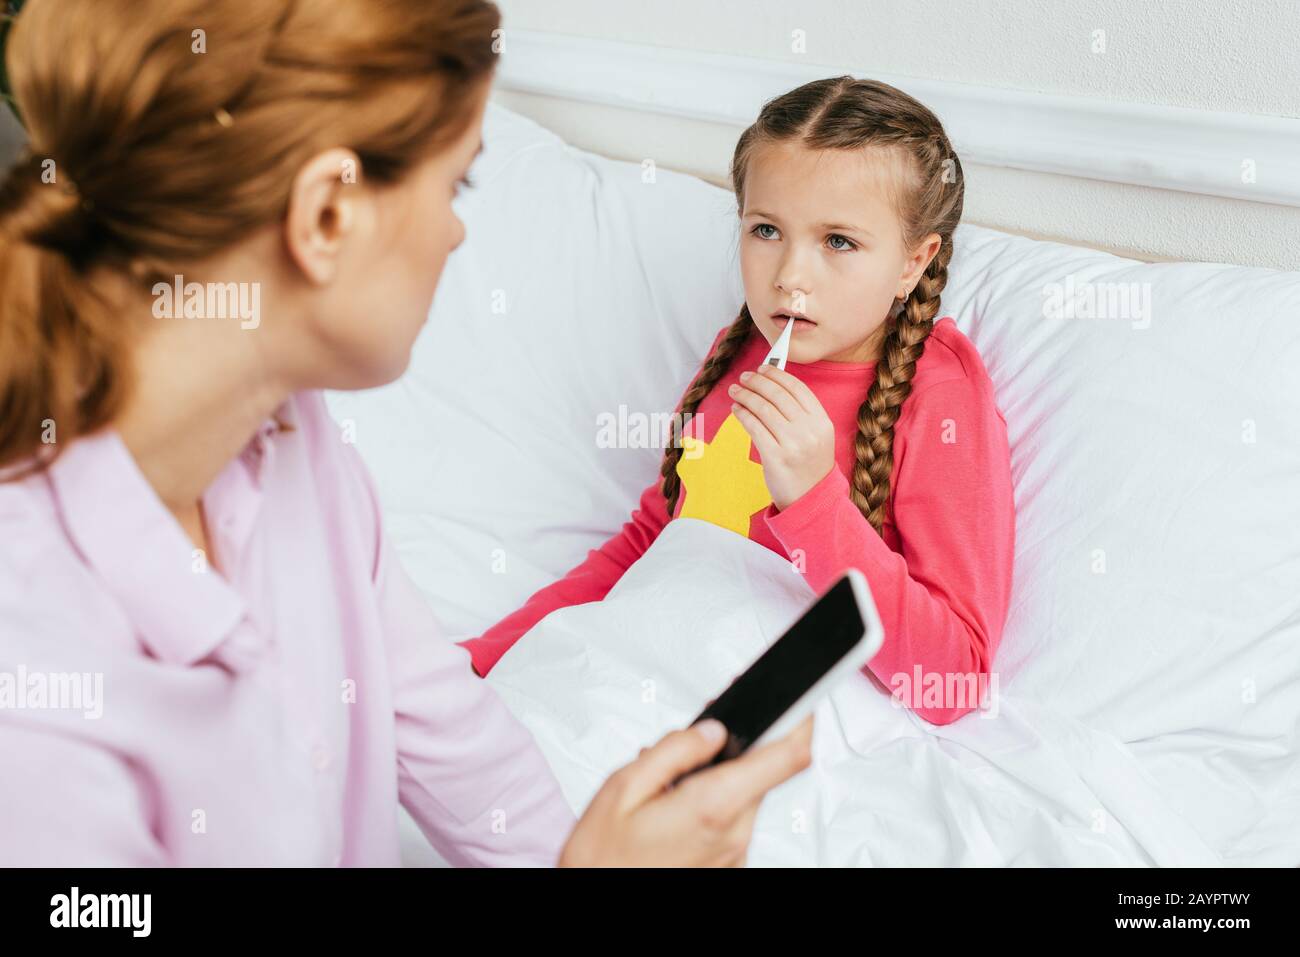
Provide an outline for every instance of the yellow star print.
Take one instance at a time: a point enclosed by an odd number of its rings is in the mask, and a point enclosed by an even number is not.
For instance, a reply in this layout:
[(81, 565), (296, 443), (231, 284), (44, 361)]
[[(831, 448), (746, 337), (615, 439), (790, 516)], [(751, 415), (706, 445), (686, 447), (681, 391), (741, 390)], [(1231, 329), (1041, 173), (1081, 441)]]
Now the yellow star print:
[(771, 503), (770, 493), (765, 483), (762, 465), (750, 459), (751, 438), (733, 413), (722, 423), (711, 442), (707, 443), (691, 436), (683, 436), (683, 453), (677, 464), (677, 472), (686, 494), (679, 516), (701, 519), (748, 537), (752, 515)]

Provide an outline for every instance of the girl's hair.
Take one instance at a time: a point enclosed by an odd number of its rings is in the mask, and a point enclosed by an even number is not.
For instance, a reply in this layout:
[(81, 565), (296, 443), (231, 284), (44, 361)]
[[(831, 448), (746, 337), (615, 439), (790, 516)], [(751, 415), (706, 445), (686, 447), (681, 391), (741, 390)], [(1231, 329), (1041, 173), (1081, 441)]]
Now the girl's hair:
[[(464, 132), (473, 117), (474, 95), (495, 69), (499, 11), (487, 0), (29, 0), (9, 32), (6, 59), (15, 102), (29, 134), (29, 148), (0, 184), (0, 468), (31, 459), (30, 466), (4, 477), (14, 478), (48, 466), (60, 446), (113, 420), (129, 391), (132, 330), (91, 281), (100, 270), (119, 274), (148, 287), (183, 263), (200, 262), (286, 214), (294, 173), (317, 152), (339, 145), (356, 151), (368, 182), (397, 183), (412, 166)], [(41, 442), (48, 420), (57, 428), (57, 444)]]
[[(730, 169), (739, 212), (743, 213), (746, 172), (757, 147), (791, 140), (811, 149), (874, 150), (894, 159), (901, 174), (895, 185), (895, 204), (907, 248), (915, 248), (928, 234), (937, 233), (943, 242), (909, 297), (886, 320), (881, 361), (876, 364), (874, 379), (858, 412), (858, 432), (855, 443), (856, 461), (850, 485), (851, 500), (879, 533), (890, 501), (893, 431), (911, 387), (917, 363), (937, 316), (953, 249), (953, 232), (961, 218), (964, 188), (960, 162), (936, 116), (918, 101), (886, 83), (844, 77), (813, 81), (766, 103), (756, 121), (740, 135)], [(704, 398), (720, 380), (754, 329), (747, 305), (742, 305), (738, 317), (722, 336), (683, 397), (675, 423), (689, 421)], [(682, 452), (680, 434), (675, 431), (661, 464), (662, 489), (670, 516), (675, 509), (681, 486), (676, 469)]]

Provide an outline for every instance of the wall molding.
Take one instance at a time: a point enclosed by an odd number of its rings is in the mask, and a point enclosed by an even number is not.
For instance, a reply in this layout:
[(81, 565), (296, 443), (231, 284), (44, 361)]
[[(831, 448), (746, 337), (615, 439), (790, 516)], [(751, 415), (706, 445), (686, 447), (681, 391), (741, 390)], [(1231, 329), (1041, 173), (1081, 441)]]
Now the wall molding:
[[(1058, 95), (885, 74), (842, 71), (826, 66), (700, 52), (539, 32), (507, 30), (496, 81), (502, 89), (742, 127), (752, 121), (763, 101), (812, 79), (841, 72), (881, 79), (922, 100), (939, 115), (964, 162), (1300, 207), (1300, 118), (1219, 112)], [(1248, 162), (1253, 164), (1254, 183), (1244, 180)]]

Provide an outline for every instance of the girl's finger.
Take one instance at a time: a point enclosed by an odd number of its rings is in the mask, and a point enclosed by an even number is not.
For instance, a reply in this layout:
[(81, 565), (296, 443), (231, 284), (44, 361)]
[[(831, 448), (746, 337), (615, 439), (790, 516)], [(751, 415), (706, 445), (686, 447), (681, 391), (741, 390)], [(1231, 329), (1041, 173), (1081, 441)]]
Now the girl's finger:
[(762, 422), (775, 437), (789, 421), (779, 409), (763, 395), (742, 385), (734, 384), (729, 388), (728, 393), (734, 403), (737, 403), (746, 408)]
[(788, 371), (780, 369), (774, 366), (767, 366), (763, 374), (774, 383), (782, 385), (796, 400), (805, 412), (815, 412), (823, 408), (820, 402), (810, 388), (801, 380)]
[[(773, 378), (767, 373), (761, 371), (756, 373), (742, 373), (740, 384), (760, 394), (778, 408), (787, 420), (792, 420), (802, 415), (804, 410), (801, 404), (783, 383)], [(766, 365), (762, 368), (777, 371), (776, 367)]]
[(762, 459), (767, 460), (773, 457), (779, 447), (779, 442), (766, 426), (755, 416), (742, 406), (733, 405), (732, 412), (750, 436)]

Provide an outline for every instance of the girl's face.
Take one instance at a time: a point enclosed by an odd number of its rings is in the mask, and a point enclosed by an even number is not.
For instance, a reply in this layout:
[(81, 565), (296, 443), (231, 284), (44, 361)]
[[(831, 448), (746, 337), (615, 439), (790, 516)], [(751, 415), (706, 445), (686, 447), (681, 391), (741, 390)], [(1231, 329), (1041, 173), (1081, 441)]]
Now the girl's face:
[(875, 150), (813, 150), (792, 141), (759, 146), (752, 154), (745, 179), (740, 248), (741, 268), (749, 312), (768, 342), (774, 342), (785, 328), (787, 313), (801, 314), (792, 333), (789, 359), (800, 364), (818, 361), (867, 362), (877, 359), (885, 321), (896, 297), (911, 290), (941, 245), (937, 233), (926, 238), (915, 251), (907, 249), (890, 193), (895, 171), (888, 155)]

